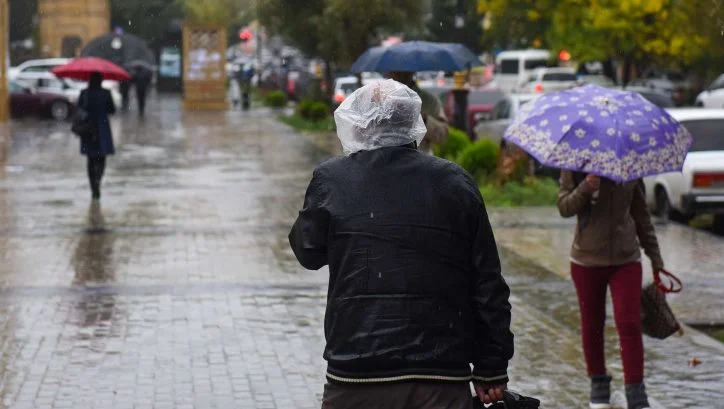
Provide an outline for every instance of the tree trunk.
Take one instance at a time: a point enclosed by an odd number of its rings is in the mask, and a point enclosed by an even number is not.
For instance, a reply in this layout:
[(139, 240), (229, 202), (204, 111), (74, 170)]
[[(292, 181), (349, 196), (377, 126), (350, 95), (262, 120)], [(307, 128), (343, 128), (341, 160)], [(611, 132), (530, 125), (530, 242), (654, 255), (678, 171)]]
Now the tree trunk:
[(608, 77), (612, 79), (618, 86), (619, 83), (619, 79), (616, 71), (614, 67), (613, 61), (610, 57), (603, 62), (603, 74)]
[(325, 58), (324, 63), (325, 65), (324, 76), (326, 84), (326, 88), (324, 94), (327, 101), (331, 101), (333, 95), (334, 81), (331, 62)]
[(628, 85), (631, 80), (631, 72), (633, 64), (633, 57), (629, 55), (628, 55), (624, 57), (623, 65), (622, 80), (623, 86), (624, 88)]

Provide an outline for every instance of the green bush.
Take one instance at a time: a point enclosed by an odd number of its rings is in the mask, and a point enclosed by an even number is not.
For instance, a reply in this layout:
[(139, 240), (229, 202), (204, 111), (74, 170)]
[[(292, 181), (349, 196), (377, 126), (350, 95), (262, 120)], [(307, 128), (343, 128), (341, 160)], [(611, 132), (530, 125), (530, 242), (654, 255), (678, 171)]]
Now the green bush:
[(460, 153), (457, 163), (477, 179), (488, 176), (496, 169), (500, 153), (500, 149), (499, 144), (489, 139), (481, 139), (465, 147)]
[(265, 96), (264, 101), (265, 105), (271, 107), (276, 108), (280, 108), (285, 106), (287, 102), (287, 98), (286, 94), (282, 91), (273, 91), (269, 93)]
[(325, 119), (329, 116), (329, 107), (325, 104), (321, 102), (314, 102), (309, 108), (307, 119), (312, 121), (317, 122), (321, 121)]
[(452, 161), (456, 161), (463, 150), (471, 145), (470, 139), (465, 132), (455, 128), (450, 128), (448, 137), (443, 145), (435, 145), (433, 148), (435, 155)]
[(296, 110), (296, 114), (301, 117), (307, 119), (311, 118), (310, 117), (310, 113), (312, 106), (316, 103), (314, 100), (306, 99), (298, 103)]
[(501, 185), (493, 183), (487, 183), (482, 185), (480, 189), (483, 197), (487, 206), (494, 207), (538, 206), (550, 206), (555, 205), (558, 193), (559, 187), (555, 180), (548, 178), (542, 178), (528, 177), (521, 183), (515, 182), (511, 182)]

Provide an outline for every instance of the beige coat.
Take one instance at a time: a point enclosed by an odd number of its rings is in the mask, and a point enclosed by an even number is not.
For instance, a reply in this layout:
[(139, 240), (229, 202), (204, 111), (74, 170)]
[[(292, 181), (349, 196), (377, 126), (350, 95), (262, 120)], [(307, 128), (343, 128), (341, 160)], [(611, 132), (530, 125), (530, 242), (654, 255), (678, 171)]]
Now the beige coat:
[(637, 181), (620, 184), (602, 178), (598, 198), (594, 201), (592, 188), (585, 182), (576, 183), (584, 177), (575, 178), (573, 172), (561, 171), (560, 188), (557, 204), (562, 217), (577, 217), (578, 221), (571, 253), (572, 261), (585, 266), (597, 267), (622, 265), (640, 260), (642, 246), (646, 254), (651, 260), (654, 269), (660, 269), (664, 267), (655, 231), (646, 203), (643, 182)]

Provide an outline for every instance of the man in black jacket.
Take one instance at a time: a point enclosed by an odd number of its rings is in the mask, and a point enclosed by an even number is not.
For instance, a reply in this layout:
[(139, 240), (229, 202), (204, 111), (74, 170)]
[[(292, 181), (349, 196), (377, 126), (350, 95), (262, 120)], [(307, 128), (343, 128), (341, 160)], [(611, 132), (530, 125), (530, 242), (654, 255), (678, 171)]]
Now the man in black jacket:
[(348, 97), (335, 113), (339, 137), (347, 156), (326, 161), (315, 170), (301, 211), (288, 239), (300, 263), (307, 269), (319, 269), (329, 264), (330, 275), (325, 324), (326, 346), (323, 357), (329, 362), (322, 408), (336, 409), (357, 408), (473, 408), (469, 384), (472, 380), (478, 395), (486, 404), (500, 399), (508, 381), (507, 364), (513, 353), (513, 336), (510, 330), (509, 289), (502, 276), (497, 249), (480, 190), (470, 176), (455, 164), (420, 152), (416, 148), (426, 131), (420, 115), (421, 100), (410, 88), (390, 80), (367, 85)]

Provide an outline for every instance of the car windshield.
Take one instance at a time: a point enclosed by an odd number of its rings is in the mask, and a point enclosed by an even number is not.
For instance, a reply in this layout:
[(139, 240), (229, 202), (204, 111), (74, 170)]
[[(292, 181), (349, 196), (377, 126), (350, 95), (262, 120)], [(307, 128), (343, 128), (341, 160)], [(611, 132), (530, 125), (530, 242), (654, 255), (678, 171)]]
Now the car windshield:
[(577, 76), (573, 73), (557, 72), (551, 73), (545, 73), (542, 78), (543, 81), (577, 81)]
[(683, 121), (681, 122), (689, 131), (693, 137), (693, 142), (690, 152), (715, 151), (724, 151), (724, 119), (707, 119), (705, 120)]
[(357, 84), (353, 83), (342, 83), (344, 84), (340, 84), (340, 90), (344, 95), (348, 95), (355, 91), (357, 88)]
[(548, 60), (544, 59), (533, 59), (529, 60), (525, 60), (524, 66), (526, 70), (532, 70), (537, 68), (546, 67), (548, 66)]

